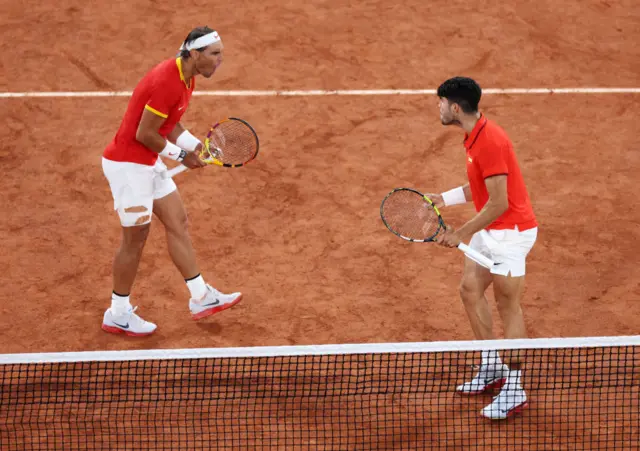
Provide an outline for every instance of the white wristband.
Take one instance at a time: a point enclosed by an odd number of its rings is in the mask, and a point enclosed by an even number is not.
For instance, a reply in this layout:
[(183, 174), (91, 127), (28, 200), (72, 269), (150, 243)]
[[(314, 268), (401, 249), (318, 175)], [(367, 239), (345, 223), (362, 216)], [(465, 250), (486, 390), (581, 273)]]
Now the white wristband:
[(178, 161), (182, 161), (186, 155), (186, 151), (174, 144), (166, 140), (166, 145), (159, 155)]
[(467, 201), (465, 196), (463, 187), (458, 187), (448, 191), (441, 194), (445, 206), (448, 206), (467, 203)]
[(201, 141), (191, 134), (189, 131), (185, 130), (180, 134), (176, 140), (176, 144), (183, 149), (190, 151), (194, 151), (197, 146), (201, 144)]

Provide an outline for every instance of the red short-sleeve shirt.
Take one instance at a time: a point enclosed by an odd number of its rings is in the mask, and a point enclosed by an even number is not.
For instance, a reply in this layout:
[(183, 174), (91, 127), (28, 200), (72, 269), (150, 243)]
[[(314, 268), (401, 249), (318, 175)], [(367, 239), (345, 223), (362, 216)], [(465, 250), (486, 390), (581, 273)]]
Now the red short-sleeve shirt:
[(166, 138), (180, 120), (188, 105), (196, 82), (192, 77), (188, 86), (185, 81), (180, 58), (171, 58), (160, 63), (150, 70), (137, 85), (133, 93), (120, 126), (115, 136), (106, 148), (103, 154), (105, 158), (113, 161), (132, 162), (147, 165), (154, 165), (159, 155), (136, 140), (136, 133), (144, 110), (146, 109), (166, 119), (158, 132)]
[(475, 207), (478, 212), (484, 207), (489, 197), (485, 182), (486, 178), (497, 175), (507, 175), (508, 208), (499, 218), (487, 227), (487, 229), (512, 229), (516, 227), (521, 231), (537, 227), (537, 222), (517, 159), (511, 141), (504, 130), (482, 114), (476, 125), (470, 134), (465, 135), (464, 145), (466, 149), (467, 165), (467, 174)]

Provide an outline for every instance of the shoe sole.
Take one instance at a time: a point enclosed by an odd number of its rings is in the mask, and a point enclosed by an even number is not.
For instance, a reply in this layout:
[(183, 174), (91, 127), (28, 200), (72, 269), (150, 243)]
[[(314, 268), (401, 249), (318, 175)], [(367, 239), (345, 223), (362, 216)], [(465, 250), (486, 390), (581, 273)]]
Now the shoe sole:
[(486, 386), (480, 390), (474, 391), (456, 391), (459, 395), (472, 396), (483, 394), (491, 390), (496, 389), (501, 389), (506, 382), (506, 378), (500, 378), (502, 379), (497, 379)]
[(243, 295), (241, 293), (235, 300), (230, 303), (217, 306), (210, 309), (204, 310), (196, 314), (192, 314), (192, 320), (198, 320), (207, 317), (225, 310), (232, 307), (238, 303), (242, 300)]
[(492, 420), (504, 420), (513, 416), (521, 412), (529, 406), (528, 401), (526, 401), (521, 404), (509, 410), (505, 417), (490, 417), (483, 415), (486, 418)]
[(110, 326), (103, 324), (102, 326), (102, 330), (114, 334), (124, 334), (128, 336), (137, 337), (147, 336), (152, 334), (156, 330), (154, 329), (153, 331), (149, 332), (139, 333), (126, 330), (116, 327)]

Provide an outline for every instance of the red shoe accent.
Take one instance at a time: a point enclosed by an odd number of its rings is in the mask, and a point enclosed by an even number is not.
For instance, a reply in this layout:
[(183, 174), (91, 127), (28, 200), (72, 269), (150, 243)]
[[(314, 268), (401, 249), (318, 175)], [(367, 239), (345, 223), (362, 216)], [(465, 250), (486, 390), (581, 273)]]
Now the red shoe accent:
[(138, 337), (151, 335), (155, 330), (151, 332), (145, 333), (137, 333), (129, 331), (124, 330), (117, 327), (109, 326), (102, 324), (102, 329), (107, 332), (115, 334), (125, 334), (128, 336)]
[(526, 408), (528, 407), (528, 401), (525, 401), (525, 402), (515, 407), (508, 412), (507, 417), (510, 417), (521, 412)]
[(497, 379), (487, 385), (482, 389), (477, 391), (469, 392), (471, 391), (461, 392), (463, 391), (456, 392), (460, 395), (469, 396), (473, 396), (482, 394), (494, 389), (501, 389), (506, 382), (506, 378), (500, 378), (502, 379)]

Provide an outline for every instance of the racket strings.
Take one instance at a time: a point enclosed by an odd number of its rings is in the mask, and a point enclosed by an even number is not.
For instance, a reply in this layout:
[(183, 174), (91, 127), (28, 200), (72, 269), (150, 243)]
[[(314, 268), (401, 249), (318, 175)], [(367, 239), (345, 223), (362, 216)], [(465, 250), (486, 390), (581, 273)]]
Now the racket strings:
[(437, 214), (430, 203), (417, 193), (410, 191), (401, 190), (393, 193), (384, 201), (382, 214), (389, 228), (396, 233), (405, 237), (417, 240), (425, 240), (433, 237), (438, 231), (440, 225), (439, 218)]
[(254, 158), (258, 148), (256, 138), (254, 132), (242, 122), (235, 120), (231, 120), (220, 123), (217, 127), (210, 131), (208, 138), (208, 142), (206, 158), (214, 158), (223, 163), (232, 165), (245, 163)]

